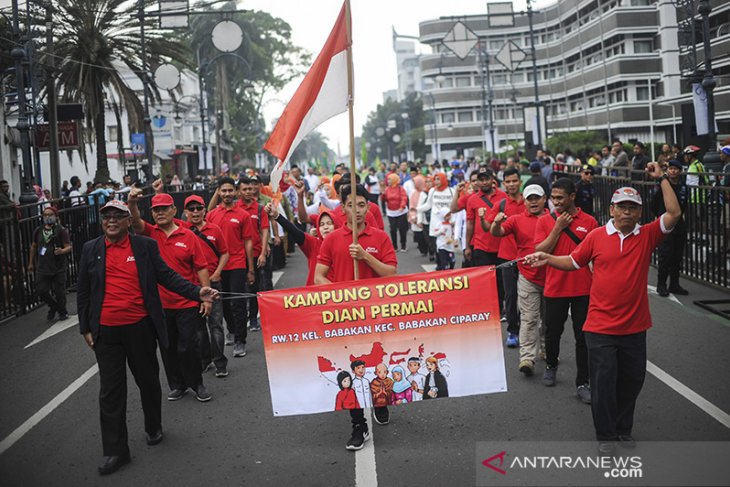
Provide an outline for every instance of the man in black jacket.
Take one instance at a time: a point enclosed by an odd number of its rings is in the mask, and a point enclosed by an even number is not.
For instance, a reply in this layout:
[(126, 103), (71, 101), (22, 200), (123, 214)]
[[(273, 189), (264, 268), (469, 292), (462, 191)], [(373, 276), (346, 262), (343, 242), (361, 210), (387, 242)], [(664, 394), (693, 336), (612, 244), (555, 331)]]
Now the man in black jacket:
[(189, 299), (211, 301), (217, 298), (217, 292), (209, 287), (198, 287), (185, 280), (167, 266), (161, 257), (155, 241), (145, 237), (129, 235), (130, 215), (128, 207), (118, 200), (111, 200), (100, 211), (104, 235), (88, 242), (83, 247), (78, 274), (78, 314), (80, 331), (89, 347), (95, 351), (100, 373), (100, 413), (104, 459), (98, 470), (103, 475), (112, 473), (130, 461), (126, 423), (126, 406), (127, 384), (125, 363), (129, 362), (129, 367), (140, 389), (148, 445), (155, 445), (162, 441), (161, 414), (161, 390), (156, 350), (158, 341), (163, 348), (169, 344), (157, 283)]

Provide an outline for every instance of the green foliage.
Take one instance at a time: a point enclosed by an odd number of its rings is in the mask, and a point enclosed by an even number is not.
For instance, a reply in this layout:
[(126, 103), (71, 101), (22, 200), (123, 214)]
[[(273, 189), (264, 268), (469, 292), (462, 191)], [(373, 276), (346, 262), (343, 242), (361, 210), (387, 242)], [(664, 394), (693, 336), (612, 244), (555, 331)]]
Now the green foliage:
[[(398, 154), (405, 153), (409, 139), (416, 159), (424, 158), (429, 149), (425, 144), (424, 127), (426, 119), (420, 94), (416, 93), (410, 93), (403, 102), (399, 102), (389, 99), (384, 104), (380, 104), (368, 116), (368, 120), (363, 127), (362, 138), (365, 142), (370, 144), (367, 154), (367, 160), (372, 161), (378, 157), (383, 160), (387, 160), (390, 154), (395, 161)], [(410, 130), (406, 130), (406, 120), (402, 117), (402, 113), (407, 113)], [(388, 130), (388, 120), (395, 121), (396, 127)], [(394, 143), (392, 137), (396, 134), (402, 138), (398, 143)], [(383, 135), (378, 135), (378, 128), (384, 129)]]
[(307, 164), (311, 161), (327, 161), (336, 159), (336, 154), (329, 148), (327, 138), (319, 132), (315, 130), (306, 136), (297, 147), (292, 154), (290, 158), (291, 163), (302, 166)]
[(607, 143), (603, 136), (599, 133), (594, 131), (585, 131), (577, 132), (564, 132), (555, 134), (547, 138), (544, 145), (554, 154), (565, 151), (567, 148), (575, 154), (589, 149), (601, 147)]

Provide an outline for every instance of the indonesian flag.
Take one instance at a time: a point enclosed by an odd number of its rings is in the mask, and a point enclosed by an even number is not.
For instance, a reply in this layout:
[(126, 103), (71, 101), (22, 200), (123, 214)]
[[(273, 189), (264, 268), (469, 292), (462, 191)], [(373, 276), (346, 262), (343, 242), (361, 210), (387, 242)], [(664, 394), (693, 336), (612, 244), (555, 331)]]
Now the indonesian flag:
[(349, 10), (344, 3), (336, 22), (322, 50), (282, 114), (264, 147), (268, 151), (280, 160), (271, 173), (271, 186), (274, 191), (278, 190), (284, 167), (300, 142), (319, 125), (330, 118), (347, 110), (348, 106), (348, 61), (347, 57), (348, 37), (347, 27), (350, 20), (346, 18)]

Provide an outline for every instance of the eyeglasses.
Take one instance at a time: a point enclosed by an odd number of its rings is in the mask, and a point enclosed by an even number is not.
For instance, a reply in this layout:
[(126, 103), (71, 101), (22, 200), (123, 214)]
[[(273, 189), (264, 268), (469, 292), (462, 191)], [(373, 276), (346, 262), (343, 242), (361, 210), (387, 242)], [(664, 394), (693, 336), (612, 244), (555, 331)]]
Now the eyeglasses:
[(158, 206), (151, 208), (151, 211), (154, 213), (163, 213), (168, 211), (168, 210), (172, 207), (168, 205), (169, 206)]
[(203, 206), (197, 205), (193, 205), (186, 207), (186, 209), (191, 212), (196, 212), (204, 210), (206, 208)]
[(115, 213), (106, 212), (101, 214), (101, 219), (105, 221), (118, 221), (128, 217), (129, 215), (125, 213), (119, 213), (115, 212)]

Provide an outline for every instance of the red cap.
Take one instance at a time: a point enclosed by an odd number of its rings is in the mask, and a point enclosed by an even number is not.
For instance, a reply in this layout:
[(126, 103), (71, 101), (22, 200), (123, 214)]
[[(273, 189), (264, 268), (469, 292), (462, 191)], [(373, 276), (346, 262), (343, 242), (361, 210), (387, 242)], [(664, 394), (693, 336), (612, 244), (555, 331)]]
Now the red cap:
[(174, 201), (171, 195), (164, 193), (160, 193), (152, 197), (151, 204), (151, 208), (163, 206), (174, 206)]
[(187, 207), (189, 203), (194, 202), (196, 202), (204, 206), (205, 206), (205, 203), (202, 197), (198, 195), (191, 195), (185, 199), (183, 207)]

